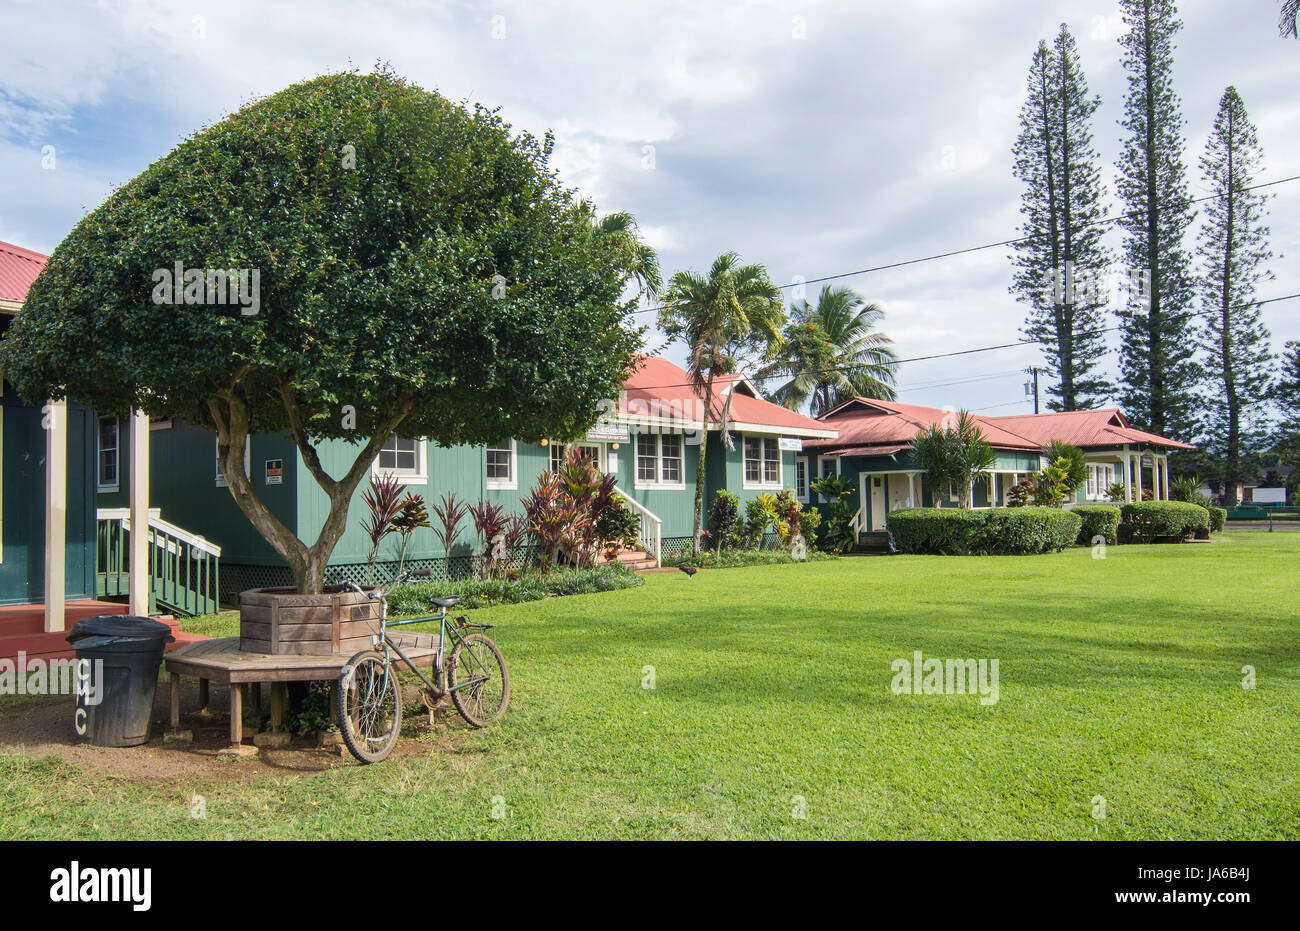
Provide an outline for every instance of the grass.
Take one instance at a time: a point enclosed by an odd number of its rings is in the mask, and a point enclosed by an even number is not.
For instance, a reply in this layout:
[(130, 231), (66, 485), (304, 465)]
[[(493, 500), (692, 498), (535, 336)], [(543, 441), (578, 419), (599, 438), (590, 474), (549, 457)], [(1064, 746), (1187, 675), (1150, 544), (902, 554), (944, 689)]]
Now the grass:
[[(1300, 838), (1300, 589), (1294, 583), (1300, 535), (1228, 532), (1212, 544), (1111, 547), (1102, 561), (1085, 548), (1029, 557), (878, 557), (650, 576), (640, 589), (483, 609), (511, 665), (514, 694), (508, 717), (488, 730), (466, 733), (453, 750), (285, 779), (159, 783), (89, 778), (64, 762), (0, 755), (0, 836), (30, 838), (934, 838), (1176, 839)], [(917, 650), (938, 658), (998, 658), (1001, 701), (984, 707), (975, 696), (894, 696), (890, 663)], [(206, 795), (207, 820), (189, 818), (189, 798)], [(1256, 668), (1257, 689), (1242, 689), (1243, 665)], [(1096, 795), (1105, 797), (1105, 820), (1092, 817)], [(228, 618), (206, 622), (214, 632), (229, 632)], [(806, 818), (792, 816), (802, 797)]]

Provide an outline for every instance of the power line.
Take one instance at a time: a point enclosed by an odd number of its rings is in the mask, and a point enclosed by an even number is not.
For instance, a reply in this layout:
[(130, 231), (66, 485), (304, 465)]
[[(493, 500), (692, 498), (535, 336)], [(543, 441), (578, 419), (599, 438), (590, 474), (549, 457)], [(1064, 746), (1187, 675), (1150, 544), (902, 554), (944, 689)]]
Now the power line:
[[(897, 365), (973, 354), (1016, 347), (1041, 345), (1043, 341), (1023, 339), (1015, 342), (985, 346), (894, 360), (891, 365)], [(821, 375), (842, 372), (847, 369), (874, 365), (878, 363), (861, 362), (857, 363), (850, 362), (830, 368), (776, 373), (765, 376), (748, 378), (752, 381), (765, 381), (775, 378), (792, 378), (804, 375)], [(1237, 310), (1300, 298), (1300, 291), (1289, 294), (1235, 305), (1231, 310)], [(1221, 307), (1169, 316), (1169, 320), (1185, 320), (1220, 313)], [(1120, 329), (1124, 324), (1120, 323), (1087, 331), (1080, 331), (1075, 336), (1099, 335)], [(693, 387), (695, 382), (639, 386), (637, 390), (677, 387)]]
[[(1028, 240), (1031, 236), (1027, 235), (1021, 237), (885, 264), (777, 286), (782, 290), (796, 286), (820, 283), (907, 266), (1010, 245)], [(1112, 217), (1103, 218), (1080, 225), (1082, 227), (1114, 223), (1130, 217), (1140, 215), (1140, 211), (1135, 210)], [(1298, 180), (1300, 174), (1243, 188), (1236, 193), (1264, 188)], [(1221, 192), (1189, 199), (1189, 205), (1227, 196)], [(666, 309), (665, 304), (653, 307), (638, 309), (633, 314), (657, 312)]]

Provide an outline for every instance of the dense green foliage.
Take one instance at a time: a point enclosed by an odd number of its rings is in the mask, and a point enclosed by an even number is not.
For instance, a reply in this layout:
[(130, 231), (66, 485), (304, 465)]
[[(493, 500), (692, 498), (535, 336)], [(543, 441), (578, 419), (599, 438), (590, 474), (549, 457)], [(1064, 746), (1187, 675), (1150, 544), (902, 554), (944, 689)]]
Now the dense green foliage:
[(1020, 507), (982, 510), (924, 508), (895, 510), (887, 515), (887, 525), (900, 552), (911, 554), (973, 555), (1020, 555), (1054, 552), (1075, 544), (1082, 520), (1071, 512), (1051, 507)]
[(1215, 533), (1222, 532), (1226, 527), (1227, 510), (1221, 507), (1211, 506), (1208, 510), (1210, 517), (1209, 529), (1211, 533)]
[(1119, 534), (1121, 542), (1137, 542), (1146, 543), (1166, 541), (1181, 542), (1191, 538), (1198, 531), (1208, 531), (1210, 527), (1210, 511), (1198, 504), (1174, 501), (1145, 501), (1124, 505), (1121, 509), (1122, 516)]
[(784, 548), (777, 549), (731, 549), (720, 551), (707, 551), (696, 554), (687, 553), (677, 556), (664, 558), (661, 565), (668, 567), (691, 566), (701, 568), (733, 568), (737, 567), (771, 565), (830, 559), (833, 555), (808, 548), (802, 557), (797, 557)]
[(1112, 505), (1077, 505), (1070, 511), (1081, 519), (1081, 524), (1077, 539), (1079, 545), (1091, 545), (1096, 538), (1100, 537), (1108, 544), (1117, 544), (1117, 529), (1122, 517), (1120, 508)]
[(931, 423), (917, 433), (911, 445), (917, 463), (929, 479), (936, 499), (948, 488), (955, 488), (961, 508), (971, 507), (971, 485), (997, 461), (992, 447), (984, 440), (982, 430), (968, 412), (961, 411), (946, 423)]

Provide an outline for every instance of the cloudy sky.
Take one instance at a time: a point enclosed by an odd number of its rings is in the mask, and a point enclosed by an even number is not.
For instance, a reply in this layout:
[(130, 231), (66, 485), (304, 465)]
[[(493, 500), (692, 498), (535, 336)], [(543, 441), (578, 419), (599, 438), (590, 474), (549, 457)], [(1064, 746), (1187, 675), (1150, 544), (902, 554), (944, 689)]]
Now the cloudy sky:
[[(7, 42), (0, 64), (0, 239), (48, 253), (84, 213), (191, 132), (256, 98), (317, 74), (386, 61), (414, 82), (450, 97), (497, 106), (518, 129), (557, 134), (555, 163), (564, 177), (604, 210), (633, 211), (667, 269), (704, 268), (723, 250), (766, 264), (775, 282), (788, 284), (995, 242), (1018, 235), (1020, 185), (1011, 176), (1011, 151), (1031, 53), (1067, 21), (1077, 37), (1091, 88), (1104, 98), (1094, 128), (1108, 180), (1119, 145), (1123, 85), (1116, 39), (1123, 28), (1116, 3), (1054, 0), (859, 0), (852, 2), (561, 0), (406, 2), (94, 2), (0, 0)], [(1300, 175), (1300, 42), (1278, 38), (1278, 0), (1184, 0), (1174, 77), (1183, 102), (1192, 194), (1206, 191), (1195, 167), (1223, 88), (1236, 84), (1259, 131), (1266, 158), (1260, 181)], [(1024, 313), (1007, 292), (1011, 272), (1005, 247), (843, 279), (886, 311), (885, 328), (903, 359), (1015, 341)], [(1026, 412), (1023, 368), (1042, 361), (1035, 349), (1023, 347), (903, 364), (899, 397), (917, 403), (1007, 413)], [(1260, 298), (1300, 292), (1300, 181), (1277, 185), (1270, 210), (1275, 279), (1261, 287)], [(1264, 308), (1276, 345), (1300, 337), (1300, 299)]]

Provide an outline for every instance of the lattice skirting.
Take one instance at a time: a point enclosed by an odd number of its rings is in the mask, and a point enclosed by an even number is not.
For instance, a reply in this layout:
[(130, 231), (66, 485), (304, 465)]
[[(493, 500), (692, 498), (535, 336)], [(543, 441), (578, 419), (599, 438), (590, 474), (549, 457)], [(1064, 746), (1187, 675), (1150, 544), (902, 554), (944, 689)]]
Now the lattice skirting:
[[(221, 564), (221, 603), (229, 605), (237, 605), (239, 593), (252, 588), (293, 586), (292, 574), (286, 566), (272, 566), (226, 563)], [(480, 572), (486, 559), (481, 555), (457, 554), (449, 557), (407, 558), (404, 566), (414, 569), (434, 569), (431, 580), (474, 578)], [(350, 580), (362, 585), (371, 584), (387, 585), (398, 570), (398, 560), (376, 561), (373, 572), (373, 582), (366, 562), (327, 565), (325, 576), (326, 585), (331, 585)], [(533, 563), (535, 555), (532, 547), (520, 547), (511, 552), (505, 568), (520, 570)]]
[[(674, 558), (690, 552), (692, 548), (692, 536), (677, 536), (675, 537), (665, 537), (661, 539), (662, 558), (667, 559)], [(774, 533), (770, 533), (765, 535), (759, 548), (765, 550), (778, 549), (783, 547), (780, 536)]]

